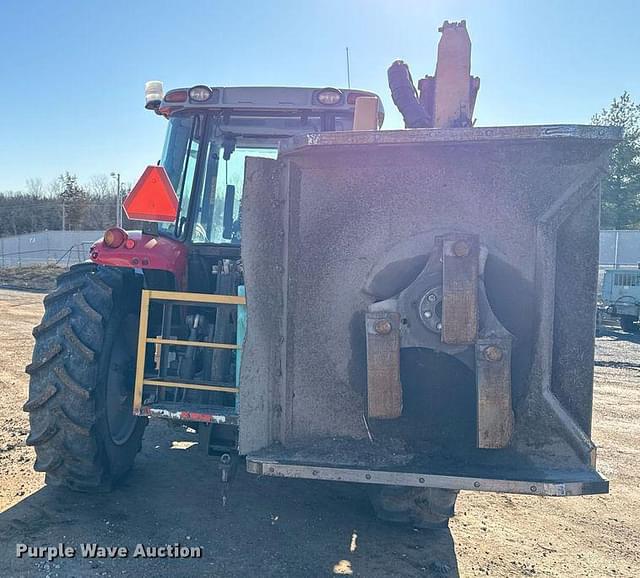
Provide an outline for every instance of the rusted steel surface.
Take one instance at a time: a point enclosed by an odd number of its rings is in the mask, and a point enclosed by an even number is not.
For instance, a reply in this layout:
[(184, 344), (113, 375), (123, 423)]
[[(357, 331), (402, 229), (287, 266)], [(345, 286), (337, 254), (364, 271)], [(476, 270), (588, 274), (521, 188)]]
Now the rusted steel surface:
[[(479, 79), (471, 77), (471, 42), (464, 21), (451, 23), (445, 22), (440, 29), (442, 36), (438, 45), (438, 55), (435, 75), (433, 79), (434, 85), (434, 98), (433, 103), (435, 126), (439, 127), (472, 125), (475, 99), (479, 84)], [(422, 81), (420, 87), (422, 93)]]
[(380, 418), (389, 419), (401, 417), (402, 412), (402, 386), (400, 380), (400, 341), (399, 337), (400, 317), (399, 313), (369, 312), (366, 317), (367, 363), (367, 394), (368, 414), (369, 418)]
[(443, 299), (442, 304), (442, 341), (449, 344), (470, 344), (475, 342), (478, 331), (478, 284), (479, 250), (477, 237), (471, 236), (456, 235), (448, 238), (443, 238), (438, 241), (442, 244)]
[(478, 448), (502, 448), (507, 446), (511, 438), (513, 430), (513, 417), (511, 387), (511, 337), (492, 337), (478, 340), (475, 347), (476, 357), (476, 374), (478, 430)]

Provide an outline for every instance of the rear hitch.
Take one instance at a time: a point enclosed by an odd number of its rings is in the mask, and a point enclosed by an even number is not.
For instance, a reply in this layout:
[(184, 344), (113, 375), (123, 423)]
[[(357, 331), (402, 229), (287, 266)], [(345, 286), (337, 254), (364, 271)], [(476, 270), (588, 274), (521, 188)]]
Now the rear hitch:
[(230, 475), (230, 471), (232, 466), (232, 459), (231, 454), (225, 453), (221, 455), (218, 467), (221, 473), (221, 481), (225, 484), (229, 482)]

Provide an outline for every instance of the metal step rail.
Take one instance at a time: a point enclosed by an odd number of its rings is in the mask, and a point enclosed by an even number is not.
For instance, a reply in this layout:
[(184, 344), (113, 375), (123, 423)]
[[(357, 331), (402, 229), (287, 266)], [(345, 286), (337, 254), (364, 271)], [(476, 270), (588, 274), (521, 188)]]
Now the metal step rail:
[[(246, 328), (246, 299), (244, 295), (244, 286), (238, 286), (238, 295), (209, 294), (153, 290), (143, 290), (141, 299), (136, 371), (133, 401), (133, 414), (143, 416), (154, 416), (174, 420), (236, 425), (238, 423), (239, 399), (239, 371), (241, 360), (242, 345)], [(175, 346), (236, 350), (236, 368), (235, 383), (221, 383), (211, 384), (197, 383), (192, 380), (184, 380), (175, 381), (153, 376), (145, 375), (147, 348), (151, 344), (157, 346)], [(237, 318), (236, 343), (217, 343), (169, 338), (166, 326), (167, 318), (170, 326), (171, 309), (175, 305), (192, 305), (215, 308), (222, 306), (237, 306)], [(235, 395), (235, 407), (192, 404), (165, 401), (151, 404), (143, 403), (143, 391), (145, 386), (198, 390), (230, 393)], [(161, 302), (163, 307), (163, 328), (161, 337), (148, 337), (149, 308), (152, 301)], [(161, 354), (161, 365), (166, 356)]]

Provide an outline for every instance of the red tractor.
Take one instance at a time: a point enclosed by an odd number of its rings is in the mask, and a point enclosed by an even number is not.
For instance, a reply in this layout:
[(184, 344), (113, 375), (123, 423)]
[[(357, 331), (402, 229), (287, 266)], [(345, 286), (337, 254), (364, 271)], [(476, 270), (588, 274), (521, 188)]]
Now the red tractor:
[(356, 99), (373, 93), (352, 90), (275, 87), (210, 87), (201, 85), (162, 92), (161, 82), (149, 82), (146, 88), (146, 107), (169, 120), (160, 166), (148, 168), (123, 205), (130, 218), (144, 221), (141, 232), (110, 228), (90, 250), (90, 261), (76, 266), (58, 278), (57, 289), (45, 298), (45, 313), (41, 324), (33, 330), (36, 341), (32, 362), (26, 370), (31, 375), (29, 399), (24, 408), (30, 413), (31, 432), (26, 442), (37, 450), (36, 470), (46, 472), (46, 482), (85, 491), (107, 488), (129, 470), (140, 447), (148, 416), (153, 415), (199, 425), (202, 440), (222, 450), (234, 450), (237, 443), (237, 378), (244, 317), (243, 276), (240, 258), (242, 193), (246, 156), (276, 158), (280, 141), (295, 135), (353, 129)]
[(383, 116), (376, 95), (348, 89), (191, 87), (163, 93), (157, 82), (147, 84), (147, 106), (170, 120), (160, 167), (149, 167), (124, 203), (130, 218), (144, 221), (141, 233), (112, 228), (91, 249), (90, 260), (60, 277), (57, 289), (45, 298), (45, 316), (37, 329), (28, 403), (37, 470), (47, 472), (47, 481), (83, 491), (108, 487), (131, 467), (149, 415), (191, 424), (205, 448), (245, 455), (248, 472), (260, 475), (355, 482), (368, 485), (376, 512), (385, 519), (429, 527), (447, 525), (459, 490), (562, 496), (607, 493), (609, 484), (595, 469), (596, 449), (590, 437), (592, 400), (600, 174), (620, 134), (616, 128), (568, 125), (475, 128), (473, 112), (480, 80), (470, 75), (471, 46), (465, 23), (443, 23), (435, 75), (420, 80), (416, 91), (407, 66), (399, 60), (389, 68), (390, 90), (409, 130), (377, 131)]

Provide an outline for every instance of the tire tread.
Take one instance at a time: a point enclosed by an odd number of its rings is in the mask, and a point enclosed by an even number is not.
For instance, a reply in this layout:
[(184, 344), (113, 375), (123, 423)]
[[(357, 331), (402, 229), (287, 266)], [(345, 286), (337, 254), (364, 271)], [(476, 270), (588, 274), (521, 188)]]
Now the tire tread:
[[(29, 413), (31, 430), (26, 443), (35, 447), (37, 457), (34, 467), (36, 471), (45, 472), (47, 484), (63, 486), (80, 491), (102, 491), (110, 489), (114, 480), (96, 425), (98, 418), (94, 393), (98, 385), (101, 349), (107, 325), (117, 299), (125, 299), (125, 270), (85, 263), (75, 266), (58, 278), (56, 289), (44, 299), (45, 311), (42, 322), (33, 330), (36, 341), (32, 361), (25, 370), (30, 376), (30, 396), (22, 408)], [(137, 450), (141, 440), (132, 440)]]

